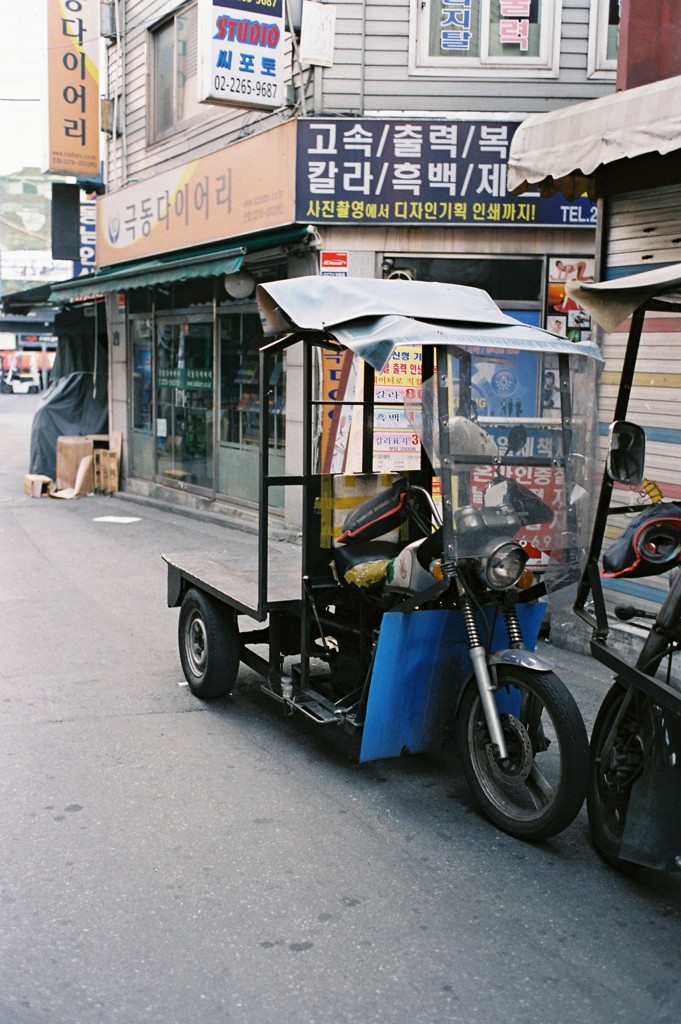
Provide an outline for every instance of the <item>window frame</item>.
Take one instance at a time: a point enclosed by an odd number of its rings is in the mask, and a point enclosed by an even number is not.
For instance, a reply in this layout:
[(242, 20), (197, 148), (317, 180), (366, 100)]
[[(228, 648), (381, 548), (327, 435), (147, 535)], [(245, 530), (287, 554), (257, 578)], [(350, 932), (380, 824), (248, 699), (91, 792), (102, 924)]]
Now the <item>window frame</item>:
[(610, 0), (591, 0), (589, 22), (588, 62), (587, 77), (591, 80), (614, 80), (616, 76), (617, 58), (609, 59), (607, 54)]
[[(562, 19), (562, 0), (542, 0), (542, 12), (540, 53), (538, 57), (482, 57), (461, 58), (456, 61), (443, 56), (428, 55), (429, 28), (431, 4), (442, 0), (410, 0), (410, 22), (409, 73), (414, 76), (466, 79), (474, 78), (503, 79), (510, 77), (526, 79), (557, 78), (559, 71)], [(491, 0), (478, 0), (481, 6), (480, 45), (489, 39), (490, 9)]]
[[(160, 16), (146, 26), (147, 36), (147, 51), (150, 56), (148, 78), (149, 85), (148, 96), (148, 140), (150, 144), (159, 143), (170, 139), (198, 120), (205, 112), (198, 104), (198, 51), (194, 75), (195, 85), (194, 91), (189, 85), (188, 92), (190, 100), (197, 100), (192, 106), (192, 113), (182, 118), (177, 117), (178, 97), (177, 79), (178, 75), (177, 29), (178, 19), (186, 15), (192, 8), (198, 26), (198, 0), (177, 1), (167, 6)], [(173, 77), (172, 98), (173, 106), (171, 126), (158, 129), (157, 102), (158, 98), (156, 73), (158, 40), (159, 34), (171, 26), (173, 27)]]

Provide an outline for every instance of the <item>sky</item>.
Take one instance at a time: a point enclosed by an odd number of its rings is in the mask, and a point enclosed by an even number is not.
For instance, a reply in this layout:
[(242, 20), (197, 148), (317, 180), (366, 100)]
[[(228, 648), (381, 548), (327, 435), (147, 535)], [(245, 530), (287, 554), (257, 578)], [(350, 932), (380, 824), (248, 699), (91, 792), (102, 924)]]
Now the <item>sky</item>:
[(41, 100), (43, 88), (44, 60), (44, 26), (45, 4), (56, 0), (0, 0), (0, 175), (10, 174), (26, 166), (41, 166), (43, 149)]

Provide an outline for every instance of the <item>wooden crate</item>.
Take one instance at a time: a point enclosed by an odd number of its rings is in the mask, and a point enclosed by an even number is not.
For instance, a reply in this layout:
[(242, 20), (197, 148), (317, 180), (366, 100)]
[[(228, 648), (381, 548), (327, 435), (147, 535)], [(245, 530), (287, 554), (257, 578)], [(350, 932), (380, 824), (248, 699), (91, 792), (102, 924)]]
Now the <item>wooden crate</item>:
[(119, 483), (119, 457), (118, 452), (102, 448), (94, 448), (94, 464), (95, 490), (111, 493), (118, 491)]

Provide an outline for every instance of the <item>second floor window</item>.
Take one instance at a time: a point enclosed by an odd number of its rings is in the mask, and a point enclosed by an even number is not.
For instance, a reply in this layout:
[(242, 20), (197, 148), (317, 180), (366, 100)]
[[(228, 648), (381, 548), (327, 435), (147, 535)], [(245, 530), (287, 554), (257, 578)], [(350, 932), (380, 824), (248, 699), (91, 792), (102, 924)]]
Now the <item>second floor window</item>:
[(447, 75), (463, 77), (481, 73), (498, 77), (513, 69), (514, 76), (543, 76), (557, 73), (561, 0), (413, 0), (412, 19), (415, 24), (415, 44), (412, 51), (412, 71), (417, 73)]
[(621, 0), (591, 0), (591, 11), (589, 45), (589, 76), (593, 78), (613, 78), (616, 72), (621, 8)]
[(159, 139), (175, 132), (188, 120), (201, 111), (197, 98), (197, 7), (193, 4), (180, 9), (151, 31), (152, 69), (152, 108), (151, 112), (152, 138)]

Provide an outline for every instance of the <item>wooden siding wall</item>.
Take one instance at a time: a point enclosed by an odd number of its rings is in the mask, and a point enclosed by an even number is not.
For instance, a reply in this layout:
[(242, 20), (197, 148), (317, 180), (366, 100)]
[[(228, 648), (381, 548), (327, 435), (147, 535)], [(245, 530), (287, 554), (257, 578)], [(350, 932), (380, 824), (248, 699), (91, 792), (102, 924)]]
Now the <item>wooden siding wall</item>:
[(631, 272), (648, 269), (654, 265), (681, 262), (681, 184), (669, 187), (625, 193), (608, 199), (606, 209), (607, 225), (606, 260), (608, 268), (626, 268)]
[[(109, 143), (107, 158), (109, 183), (112, 188), (118, 188), (130, 181), (157, 174), (186, 160), (189, 154), (194, 158), (207, 155), (242, 138), (277, 125), (301, 111), (296, 107), (290, 107), (284, 112), (267, 112), (222, 106), (204, 105), (196, 118), (186, 124), (181, 131), (158, 142), (151, 141), (149, 134), (149, 106), (151, 59), (148, 27), (166, 13), (184, 6), (179, 2), (174, 6), (162, 0), (126, 0), (125, 63), (126, 67), (125, 86), (125, 170), (123, 166), (122, 143), (119, 138), (115, 145)], [(122, 92), (118, 57), (120, 44), (116, 43), (108, 49), (110, 98)], [(291, 81), (291, 48), (289, 44), (287, 51), (288, 72), (285, 80)]]
[(323, 108), (325, 112), (404, 111), (415, 110), (447, 113), (466, 112), (538, 112), (614, 92), (614, 81), (592, 81), (587, 80), (587, 61), (590, 6), (589, 0), (563, 0), (561, 53), (559, 79), (523, 79), (511, 74), (505, 79), (488, 79), (472, 74), (469, 79), (409, 74), (410, 0), (335, 0), (337, 11), (336, 45), (334, 67), (320, 70), (323, 81)]
[[(557, 79), (523, 79), (511, 75), (506, 79), (486, 79), (473, 75), (468, 79), (409, 74), (410, 0), (335, 0), (337, 13), (335, 59), (333, 68), (315, 68), (305, 74), (308, 113), (362, 114), (368, 111), (411, 111), (454, 114), (462, 112), (529, 114), (613, 92), (614, 82), (587, 80), (588, 26), (591, 0), (563, 0), (560, 71)], [(120, 139), (108, 149), (109, 186), (116, 189), (130, 180), (163, 171), (192, 155), (201, 156), (302, 113), (301, 103), (272, 113), (207, 106), (197, 118), (174, 136), (151, 144), (148, 135), (148, 109), (150, 54), (148, 50), (148, 26), (162, 15), (180, 7), (164, 0), (125, 0), (125, 148)], [(119, 42), (108, 47), (110, 98), (121, 91), (119, 64)]]
[[(666, 499), (681, 499), (681, 314), (656, 312), (647, 314), (629, 405), (628, 418), (644, 427), (647, 435), (646, 456), (646, 478), (657, 483)], [(681, 260), (681, 185), (619, 195), (606, 201), (603, 276), (611, 277)], [(606, 426), (612, 419), (629, 326), (628, 320), (614, 332), (603, 337), (602, 342), (605, 366), (599, 385), (599, 416), (604, 447)], [(666, 576), (636, 582), (635, 594), (644, 600), (667, 588), (668, 582)], [(623, 502), (630, 500), (631, 492), (617, 490), (617, 494)], [(611, 587), (614, 592), (622, 589), (612, 580)], [(613, 525), (611, 536), (617, 531)]]

